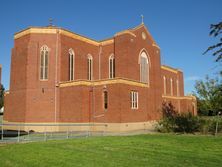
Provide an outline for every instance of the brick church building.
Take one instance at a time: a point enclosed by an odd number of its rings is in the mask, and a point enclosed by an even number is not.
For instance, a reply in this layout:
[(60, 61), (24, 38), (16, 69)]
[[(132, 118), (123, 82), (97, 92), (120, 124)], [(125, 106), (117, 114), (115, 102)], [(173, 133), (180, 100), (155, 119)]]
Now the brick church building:
[(143, 129), (145, 127), (149, 127), (151, 122), (159, 119), (161, 114), (162, 101), (171, 101), (178, 112), (191, 112), (196, 115), (196, 99), (191, 96), (184, 96), (184, 83), (182, 71), (165, 65), (161, 65), (160, 48), (154, 40), (144, 24), (140, 25), (132, 29), (125, 30), (117, 33), (111, 38), (100, 41), (97, 41), (58, 27), (53, 26), (43, 27), (31, 27), (14, 34), (14, 46), (12, 50), (11, 61), (10, 90), (5, 96), (5, 104), (4, 123), (30, 123), (38, 125), (44, 123), (52, 124), (75, 123), (106, 123), (111, 131), (122, 131)]

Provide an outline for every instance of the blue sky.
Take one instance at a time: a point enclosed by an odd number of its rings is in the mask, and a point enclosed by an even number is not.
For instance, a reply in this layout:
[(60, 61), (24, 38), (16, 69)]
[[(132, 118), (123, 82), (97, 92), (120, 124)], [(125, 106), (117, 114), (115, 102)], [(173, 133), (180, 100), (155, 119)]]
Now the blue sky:
[(184, 72), (185, 92), (188, 93), (195, 89), (193, 87), (195, 79), (203, 79), (207, 73), (213, 77), (219, 69), (218, 64), (214, 62), (213, 56), (207, 55), (203, 56), (202, 54), (208, 46), (218, 41), (208, 36), (210, 24), (222, 21), (221, 0), (149, 0), (89, 0), (40, 0), (36, 1), (32, 0), (2, 0), (0, 3), (0, 19), (1, 23), (0, 30), (0, 63), (3, 67), (2, 82), (6, 89), (9, 89), (10, 71), (10, 65), (11, 49), (13, 46), (13, 34), (30, 26), (47, 26), (49, 18), (53, 18), (56, 26), (65, 28), (88, 37), (99, 40), (113, 36), (115, 33), (125, 29), (133, 28), (141, 23), (140, 15), (144, 14), (144, 21), (150, 32), (155, 40), (161, 48), (162, 63), (173, 67), (182, 69)]

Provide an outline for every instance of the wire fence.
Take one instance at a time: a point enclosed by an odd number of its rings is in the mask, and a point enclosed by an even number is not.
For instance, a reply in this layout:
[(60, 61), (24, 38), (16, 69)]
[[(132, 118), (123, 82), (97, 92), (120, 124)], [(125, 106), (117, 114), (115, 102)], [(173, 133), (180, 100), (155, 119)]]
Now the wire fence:
[(61, 139), (65, 139), (82, 137), (97, 136), (101, 136), (105, 135), (107, 125), (105, 124), (42, 124), (38, 125), (34, 124), (0, 124), (0, 143), (9, 143), (20, 142), (41, 141), (54, 140)]

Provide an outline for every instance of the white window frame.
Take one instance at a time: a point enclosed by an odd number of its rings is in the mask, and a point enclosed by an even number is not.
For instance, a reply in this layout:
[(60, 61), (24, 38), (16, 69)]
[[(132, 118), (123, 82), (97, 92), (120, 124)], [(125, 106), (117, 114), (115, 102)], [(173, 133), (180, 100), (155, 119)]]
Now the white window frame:
[[(75, 54), (73, 50), (74, 49), (69, 49), (69, 81), (73, 81), (74, 80), (74, 76), (75, 62)], [(72, 59), (72, 63), (71, 61)]]
[(131, 100), (131, 109), (138, 109), (138, 108), (139, 102), (138, 104), (139, 101), (138, 96), (138, 92), (136, 91), (132, 91), (130, 92)]
[(88, 80), (93, 80), (93, 58), (89, 53), (87, 61), (88, 71)]
[[(45, 81), (48, 80), (49, 68), (49, 49), (47, 45), (43, 45), (40, 49), (40, 79), (41, 81)], [(43, 66), (42, 63), (42, 57), (43, 59)], [(46, 60), (46, 54), (47, 56), (47, 61)], [(43, 58), (42, 56), (43, 53)], [(46, 65), (46, 61), (47, 63)]]
[(109, 58), (109, 79), (111, 79), (115, 78), (115, 61), (114, 54), (111, 54)]

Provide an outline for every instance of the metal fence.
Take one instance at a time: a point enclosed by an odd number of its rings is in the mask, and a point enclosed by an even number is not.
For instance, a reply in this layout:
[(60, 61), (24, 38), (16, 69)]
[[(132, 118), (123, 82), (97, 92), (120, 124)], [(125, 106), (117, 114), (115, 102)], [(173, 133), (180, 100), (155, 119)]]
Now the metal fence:
[(107, 125), (105, 124), (95, 124), (91, 123), (93, 124), (42, 124), (38, 125), (34, 124), (0, 124), (0, 143), (19, 142), (40, 141), (54, 140), (61, 139), (65, 139), (82, 137), (97, 136), (101, 136), (105, 135)]

